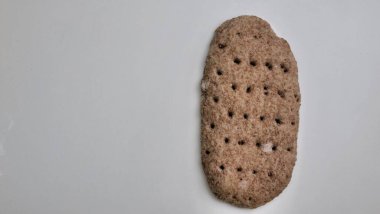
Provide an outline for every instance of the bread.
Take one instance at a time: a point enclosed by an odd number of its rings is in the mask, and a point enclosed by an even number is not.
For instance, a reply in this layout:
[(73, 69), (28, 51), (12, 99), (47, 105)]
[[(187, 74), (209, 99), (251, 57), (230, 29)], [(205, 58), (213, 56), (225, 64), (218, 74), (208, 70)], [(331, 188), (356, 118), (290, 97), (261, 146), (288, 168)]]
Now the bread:
[(201, 155), (203, 168), (210, 188), (217, 198), (240, 207), (255, 208), (268, 202), (280, 194), (289, 183), (296, 160), (297, 146), (297, 137), (299, 122), (300, 94), (297, 64), (295, 59), (286, 40), (277, 37), (267, 22), (255, 16), (240, 16), (224, 22), (217, 28), (209, 48), (201, 85), (202, 94), (201, 107)]

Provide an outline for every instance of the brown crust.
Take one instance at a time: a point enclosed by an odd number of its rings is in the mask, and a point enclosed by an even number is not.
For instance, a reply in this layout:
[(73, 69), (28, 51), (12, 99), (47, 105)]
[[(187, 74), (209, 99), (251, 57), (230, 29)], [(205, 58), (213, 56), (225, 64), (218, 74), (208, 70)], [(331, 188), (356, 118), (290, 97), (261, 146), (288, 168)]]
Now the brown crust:
[(201, 123), (201, 150), (202, 164), (211, 191), (220, 199), (240, 207), (255, 208), (268, 202), (280, 194), (289, 183), (296, 160), (298, 126), (299, 122), (300, 95), (297, 64), (286, 40), (277, 37), (267, 22), (255, 16), (240, 16), (227, 21), (217, 28), (209, 49), (202, 82)]

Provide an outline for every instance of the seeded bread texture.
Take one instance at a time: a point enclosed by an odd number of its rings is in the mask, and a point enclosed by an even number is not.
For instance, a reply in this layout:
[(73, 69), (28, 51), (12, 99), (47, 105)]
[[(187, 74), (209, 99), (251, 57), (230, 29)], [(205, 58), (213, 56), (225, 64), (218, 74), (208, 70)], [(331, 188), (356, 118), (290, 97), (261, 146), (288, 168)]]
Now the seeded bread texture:
[(210, 188), (217, 198), (240, 207), (254, 208), (262, 205), (272, 200), (284, 190), (290, 181), (296, 160), (297, 144), (297, 136), (299, 123), (300, 91), (298, 81), (298, 71), (296, 61), (286, 40), (276, 36), (267, 22), (255, 16), (240, 16), (227, 21), (218, 27), (210, 45), (201, 86), (202, 93), (201, 110), (201, 156), (203, 168)]

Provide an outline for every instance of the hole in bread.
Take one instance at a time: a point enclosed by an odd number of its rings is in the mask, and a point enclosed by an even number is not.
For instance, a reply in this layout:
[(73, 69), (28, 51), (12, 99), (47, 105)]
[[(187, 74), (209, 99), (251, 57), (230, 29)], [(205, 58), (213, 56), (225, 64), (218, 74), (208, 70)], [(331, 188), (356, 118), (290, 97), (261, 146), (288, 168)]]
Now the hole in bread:
[(259, 149), (262, 145), (262, 144), (260, 140), (258, 140), (256, 141), (256, 145)]
[(269, 171), (271, 172), (268, 172), (268, 176), (271, 177), (273, 177), (273, 172)]
[(232, 111), (228, 111), (228, 116), (231, 118), (233, 118), (234, 114)]
[(217, 46), (221, 49), (224, 49), (226, 46), (226, 44), (221, 43)]
[(251, 66), (255, 67), (257, 64), (256, 60), (251, 60), (250, 63)]
[(241, 33), (239, 32), (235, 33), (239, 36), (241, 36)]
[(287, 150), (289, 152), (293, 149), (290, 147), (288, 147)]
[(279, 125), (283, 123), (281, 118), (277, 117), (276, 119), (275, 117), (275, 122)]
[(240, 64), (241, 62), (242, 61), (238, 58), (235, 58), (234, 61), (235, 64)]
[(210, 126), (211, 129), (214, 129), (215, 128), (215, 124), (213, 123), (211, 123)]
[(265, 120), (265, 116), (260, 116), (260, 119), (259, 117), (260, 121), (264, 121)]
[(237, 200), (237, 196), (235, 195), (234, 194), (233, 199)]
[(246, 93), (250, 93), (252, 89), (251, 86), (248, 86), (246, 90)]
[(281, 90), (278, 90), (278, 94), (281, 98), (285, 98), (285, 92)]
[(295, 123), (294, 120), (293, 122), (292, 120), (291, 125), (293, 125), (294, 127)]
[(243, 171), (242, 170), (242, 167), (238, 167), (237, 170), (239, 172)]
[(257, 171), (255, 170), (252, 171), (253, 174), (257, 174)]
[(240, 182), (241, 181), (244, 179), (240, 178)]
[(266, 62), (265, 65), (270, 71), (271, 69), (272, 71), (273, 67), (272, 63), (268, 62)]
[(226, 169), (225, 168), (224, 165), (220, 165), (219, 169), (220, 168), (222, 170)]
[(223, 71), (219, 69), (217, 69), (217, 75), (221, 76), (223, 73)]
[(251, 201), (252, 201), (252, 197), (249, 197), (248, 200)]
[(280, 65), (282, 70), (283, 70), (284, 73), (287, 73), (289, 71), (287, 66), (283, 63), (280, 64), (282, 65)]
[(213, 99), (215, 103), (218, 103), (219, 102), (219, 98), (216, 96), (214, 96)]
[(229, 138), (226, 137), (224, 140), (224, 141), (226, 144), (229, 143)]
[(268, 91), (269, 87), (266, 85), (263, 86), (264, 91), (264, 95), (268, 95), (269, 92)]
[(276, 151), (277, 150), (277, 146), (275, 145), (272, 146), (272, 151)]
[(241, 140), (239, 141), (238, 142), (239, 145), (244, 145), (245, 143), (245, 141), (243, 140)]
[(207, 150), (204, 152), (208, 155), (211, 153), (209, 152), (211, 151)]
[(248, 119), (249, 115), (246, 113), (243, 115), (244, 119)]
[(295, 97), (297, 102), (301, 101), (300, 100), (299, 95), (298, 94), (294, 94), (294, 98)]
[(232, 84), (231, 89), (232, 87), (232, 89), (234, 92), (237, 88), (236, 84)]

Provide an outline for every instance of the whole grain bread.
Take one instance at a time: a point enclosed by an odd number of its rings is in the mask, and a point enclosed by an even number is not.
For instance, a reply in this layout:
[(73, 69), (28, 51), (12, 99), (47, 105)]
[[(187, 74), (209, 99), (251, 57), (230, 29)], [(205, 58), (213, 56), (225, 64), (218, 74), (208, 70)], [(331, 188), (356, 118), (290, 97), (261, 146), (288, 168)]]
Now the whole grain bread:
[(224, 22), (217, 28), (211, 43), (206, 61), (203, 78), (201, 84), (202, 95), (201, 108), (201, 154), (203, 168), (210, 188), (217, 198), (240, 207), (255, 208), (268, 202), (280, 194), (289, 183), (296, 160), (297, 144), (297, 137), (299, 122), (300, 94), (297, 63), (286, 40), (276, 36), (268, 23), (262, 19), (255, 16), (240, 16)]

